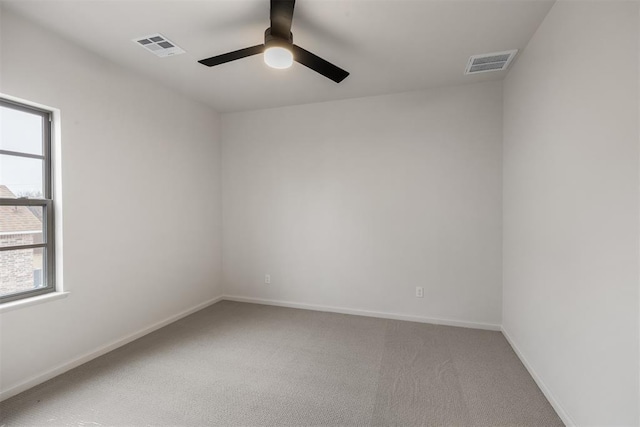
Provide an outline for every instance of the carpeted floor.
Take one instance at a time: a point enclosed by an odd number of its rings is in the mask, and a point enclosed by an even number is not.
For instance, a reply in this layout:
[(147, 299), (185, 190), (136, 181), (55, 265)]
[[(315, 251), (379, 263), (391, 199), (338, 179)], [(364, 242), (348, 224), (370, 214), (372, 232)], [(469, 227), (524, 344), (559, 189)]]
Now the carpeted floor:
[(12, 398), (0, 404), (0, 425), (272, 425), (351, 425), (562, 426), (561, 421), (518, 359), (501, 333), (460, 328), (223, 301), (142, 338)]

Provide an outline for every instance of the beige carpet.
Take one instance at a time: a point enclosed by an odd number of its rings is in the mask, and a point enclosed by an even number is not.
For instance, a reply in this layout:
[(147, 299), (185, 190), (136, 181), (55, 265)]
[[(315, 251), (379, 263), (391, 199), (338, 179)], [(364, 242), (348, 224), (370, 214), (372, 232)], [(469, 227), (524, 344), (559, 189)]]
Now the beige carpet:
[(231, 302), (224, 301), (203, 310), (10, 399), (0, 404), (0, 425), (266, 425), (392, 425), (562, 426), (561, 421), (500, 333), (494, 332)]

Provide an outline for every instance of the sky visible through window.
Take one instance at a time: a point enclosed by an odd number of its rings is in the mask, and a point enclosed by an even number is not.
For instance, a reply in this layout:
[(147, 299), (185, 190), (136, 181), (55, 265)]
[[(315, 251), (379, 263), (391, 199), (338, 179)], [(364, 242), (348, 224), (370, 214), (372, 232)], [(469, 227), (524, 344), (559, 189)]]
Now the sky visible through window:
[[(0, 106), (0, 149), (38, 155), (43, 155), (42, 126), (42, 120), (40, 116)], [(43, 193), (42, 183), (43, 179), (43, 160), (5, 155), (0, 154), (0, 184), (6, 186), (17, 196), (42, 197)]]

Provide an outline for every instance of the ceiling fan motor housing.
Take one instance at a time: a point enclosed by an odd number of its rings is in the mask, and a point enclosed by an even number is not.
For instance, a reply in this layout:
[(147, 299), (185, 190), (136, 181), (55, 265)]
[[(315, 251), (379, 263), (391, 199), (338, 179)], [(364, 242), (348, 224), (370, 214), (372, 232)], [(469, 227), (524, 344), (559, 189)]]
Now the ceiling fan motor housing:
[(278, 36), (272, 34), (270, 27), (265, 30), (265, 43), (264, 41), (265, 48), (276, 47), (284, 47), (290, 50), (293, 43), (293, 37), (290, 31), (288, 38), (289, 39)]

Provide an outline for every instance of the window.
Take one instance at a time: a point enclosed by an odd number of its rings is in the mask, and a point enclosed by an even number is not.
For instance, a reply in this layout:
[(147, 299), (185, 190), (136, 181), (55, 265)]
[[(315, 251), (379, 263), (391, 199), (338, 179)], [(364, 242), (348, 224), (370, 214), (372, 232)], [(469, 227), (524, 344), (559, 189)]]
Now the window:
[(55, 290), (55, 263), (54, 220), (51, 153), (51, 112), (7, 100), (0, 99), (0, 303), (48, 293)]

